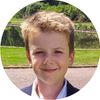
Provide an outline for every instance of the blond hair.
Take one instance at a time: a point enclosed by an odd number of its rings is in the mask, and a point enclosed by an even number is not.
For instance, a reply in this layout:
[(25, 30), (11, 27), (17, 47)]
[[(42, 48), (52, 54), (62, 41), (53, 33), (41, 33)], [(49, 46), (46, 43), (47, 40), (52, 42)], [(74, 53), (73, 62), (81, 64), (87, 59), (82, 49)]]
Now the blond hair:
[(52, 31), (56, 32), (63, 33), (65, 34), (68, 40), (69, 48), (70, 52), (74, 51), (74, 26), (72, 21), (66, 16), (62, 13), (53, 12), (49, 11), (40, 11), (42, 12), (38, 12), (34, 14), (25, 20), (21, 25), (22, 33), (25, 43), (25, 45), (28, 51), (29, 45), (28, 47), (29, 43), (28, 45), (29, 34), (32, 33), (33, 33), (32, 35), (36, 34), (39, 32), (37, 31), (47, 32), (45, 31), (49, 31), (53, 32)]

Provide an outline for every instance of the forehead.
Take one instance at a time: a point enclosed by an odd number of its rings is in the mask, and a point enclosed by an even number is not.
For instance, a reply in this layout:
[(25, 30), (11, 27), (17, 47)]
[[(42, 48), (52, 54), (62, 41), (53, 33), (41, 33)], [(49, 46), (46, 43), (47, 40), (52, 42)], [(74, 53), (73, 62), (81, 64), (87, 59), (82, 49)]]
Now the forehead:
[(65, 34), (56, 32), (44, 32), (46, 33), (43, 32), (41, 33), (39, 33), (35, 36), (31, 35), (31, 37), (29, 39), (29, 46), (32, 47), (33, 46), (41, 48), (54, 48), (63, 47), (64, 48), (68, 46), (68, 41)]

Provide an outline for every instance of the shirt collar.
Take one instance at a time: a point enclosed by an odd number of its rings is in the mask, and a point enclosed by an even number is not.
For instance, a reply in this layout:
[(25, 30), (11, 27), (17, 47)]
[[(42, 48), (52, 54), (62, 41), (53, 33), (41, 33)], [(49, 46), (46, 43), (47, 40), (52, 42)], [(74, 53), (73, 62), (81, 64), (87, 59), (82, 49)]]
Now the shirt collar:
[[(60, 99), (63, 98), (67, 96), (67, 80), (65, 79), (64, 85), (57, 97), (56, 99)], [(35, 100), (39, 100), (40, 99), (38, 95), (37, 94), (36, 90), (37, 86), (37, 79), (35, 79), (33, 83), (32, 90), (32, 94), (31, 95), (37, 99)]]
[(38, 95), (37, 94), (36, 90), (37, 86), (37, 79), (35, 79), (33, 83), (32, 90), (32, 94), (30, 95), (36, 98), (36, 100), (40, 99)]
[(65, 80), (64, 85), (62, 89), (58, 95), (56, 99), (60, 99), (66, 97), (67, 95), (67, 80)]

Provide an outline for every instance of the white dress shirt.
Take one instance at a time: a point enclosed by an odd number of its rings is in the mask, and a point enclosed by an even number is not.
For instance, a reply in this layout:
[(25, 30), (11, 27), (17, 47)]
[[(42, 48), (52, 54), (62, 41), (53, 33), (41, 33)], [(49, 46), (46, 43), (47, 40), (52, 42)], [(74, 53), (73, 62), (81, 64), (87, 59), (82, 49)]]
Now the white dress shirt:
[[(56, 98), (56, 100), (59, 99), (66, 97), (67, 93), (67, 80), (65, 78), (65, 82), (63, 87), (60, 92)], [(31, 95), (35, 98), (37, 99), (35, 100), (39, 100), (40, 99), (36, 91), (37, 85), (37, 80), (38, 79), (34, 80), (32, 88), (32, 94)]]

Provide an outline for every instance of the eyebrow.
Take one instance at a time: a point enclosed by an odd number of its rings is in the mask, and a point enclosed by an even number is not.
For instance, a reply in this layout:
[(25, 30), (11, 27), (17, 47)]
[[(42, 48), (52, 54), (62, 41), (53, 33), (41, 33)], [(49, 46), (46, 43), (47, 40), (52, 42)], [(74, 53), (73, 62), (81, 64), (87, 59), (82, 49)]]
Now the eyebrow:
[[(52, 48), (55, 49), (60, 49), (64, 50), (66, 48), (58, 47), (56, 48)], [(43, 48), (36, 48), (36, 50), (46, 50)]]
[(53, 49), (60, 49), (64, 50), (64, 48), (60, 47), (55, 48)]

